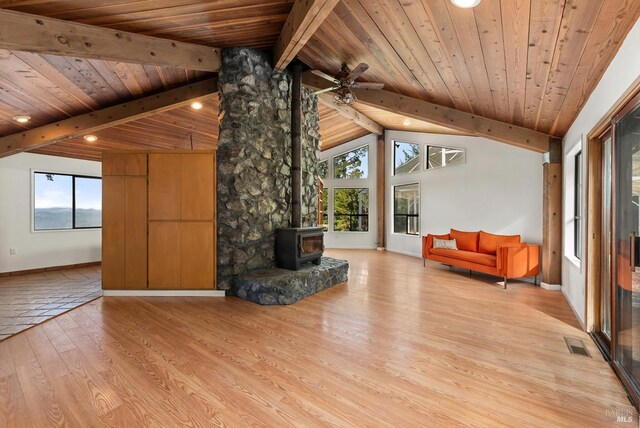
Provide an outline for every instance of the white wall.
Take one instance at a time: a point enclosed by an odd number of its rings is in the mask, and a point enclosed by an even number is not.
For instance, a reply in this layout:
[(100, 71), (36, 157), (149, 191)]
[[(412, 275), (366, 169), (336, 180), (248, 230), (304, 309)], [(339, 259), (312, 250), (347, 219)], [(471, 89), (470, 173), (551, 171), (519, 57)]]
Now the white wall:
[[(430, 233), (441, 234), (448, 233), (451, 228), (468, 231), (482, 230), (498, 234), (520, 234), (524, 241), (537, 244), (542, 243), (542, 155), (537, 153), (484, 138), (476, 137), (430, 134), (395, 131), (386, 131), (386, 148), (387, 212), (386, 249), (392, 251), (421, 257), (421, 236)], [(420, 182), (420, 236), (393, 234), (393, 185)], [(395, 140), (404, 142), (421, 143), (421, 172), (393, 176), (393, 149)], [(424, 170), (426, 144), (466, 149), (466, 164), (430, 170)]]
[[(325, 232), (324, 241), (326, 248), (342, 248), (375, 249), (377, 237), (377, 195), (376, 186), (377, 176), (376, 171), (377, 147), (377, 139), (375, 135), (371, 134), (334, 148), (321, 152), (320, 160), (327, 160), (329, 167), (328, 178), (323, 179), (325, 188), (329, 189), (329, 231)], [(333, 219), (332, 215), (333, 207), (333, 191), (334, 187), (343, 188), (369, 188), (369, 232), (336, 232), (332, 231)], [(355, 180), (339, 179), (332, 179), (332, 157), (363, 146), (369, 145), (368, 178)]]
[[(51, 172), (101, 176), (101, 162), (96, 162), (33, 154), (23, 153), (0, 159), (0, 272), (6, 272), (97, 261), (101, 260), (101, 229), (36, 232), (32, 232), (32, 170)], [(9, 248), (16, 248), (16, 255), (9, 255)]]
[[(580, 262), (567, 255), (572, 252), (573, 244), (573, 236), (567, 238), (567, 233), (572, 233), (574, 183), (573, 170), (573, 156), (578, 150), (577, 145), (582, 144), (583, 182), (586, 182), (586, 161), (588, 157), (587, 144), (582, 143), (600, 120), (605, 117), (609, 110), (616, 105), (621, 96), (640, 81), (640, 55), (638, 49), (640, 45), (640, 21), (637, 21), (625, 39), (620, 49), (563, 139), (564, 165), (563, 183), (564, 195), (563, 215), (565, 231), (563, 243), (564, 248), (562, 270), (562, 290), (581, 322), (585, 322), (585, 270)], [(586, 221), (582, 221), (584, 226), (582, 231), (583, 243), (586, 230)], [(582, 198), (586, 208), (586, 193)], [(584, 249), (581, 260), (585, 259)], [(585, 207), (582, 212), (587, 212)]]

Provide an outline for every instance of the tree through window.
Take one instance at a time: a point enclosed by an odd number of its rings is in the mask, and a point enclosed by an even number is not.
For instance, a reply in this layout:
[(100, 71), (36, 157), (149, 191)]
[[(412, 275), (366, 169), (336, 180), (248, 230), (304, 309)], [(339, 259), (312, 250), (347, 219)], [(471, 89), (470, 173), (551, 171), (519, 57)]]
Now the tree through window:
[(333, 205), (334, 231), (338, 232), (343, 231), (350, 231), (365, 232), (369, 230), (368, 218), (369, 210), (369, 188), (335, 188), (333, 192), (334, 194)]
[(369, 153), (368, 146), (363, 146), (333, 158), (334, 172), (334, 178), (339, 179), (364, 179), (368, 178), (368, 168), (369, 164), (368, 157)]

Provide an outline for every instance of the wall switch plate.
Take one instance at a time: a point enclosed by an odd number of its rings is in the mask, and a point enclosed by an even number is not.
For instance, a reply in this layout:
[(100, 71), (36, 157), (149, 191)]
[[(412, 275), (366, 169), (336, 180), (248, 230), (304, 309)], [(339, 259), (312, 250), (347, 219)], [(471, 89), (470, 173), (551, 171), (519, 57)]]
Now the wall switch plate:
[(9, 250), (9, 254), (12, 255), (16, 255), (16, 249), (14, 248), (10, 248)]

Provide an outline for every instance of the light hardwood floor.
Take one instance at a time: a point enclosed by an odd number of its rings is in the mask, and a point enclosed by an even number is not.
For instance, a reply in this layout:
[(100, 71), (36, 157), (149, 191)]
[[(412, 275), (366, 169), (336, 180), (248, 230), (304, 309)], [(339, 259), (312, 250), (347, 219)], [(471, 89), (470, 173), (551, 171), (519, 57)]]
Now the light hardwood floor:
[[(613, 373), (586, 334), (581, 331), (562, 294), (515, 281), (505, 290), (492, 285), (493, 278), (474, 276), (433, 263), (424, 268), (420, 259), (380, 251), (329, 251), (329, 255), (350, 260), (350, 281), (288, 307), (263, 307), (235, 298), (100, 298), (0, 343), (0, 425), (141, 426), (397, 426), (620, 426), (612, 415), (628, 412), (638, 419)], [(578, 337), (586, 342), (593, 359), (569, 354), (562, 336)]]

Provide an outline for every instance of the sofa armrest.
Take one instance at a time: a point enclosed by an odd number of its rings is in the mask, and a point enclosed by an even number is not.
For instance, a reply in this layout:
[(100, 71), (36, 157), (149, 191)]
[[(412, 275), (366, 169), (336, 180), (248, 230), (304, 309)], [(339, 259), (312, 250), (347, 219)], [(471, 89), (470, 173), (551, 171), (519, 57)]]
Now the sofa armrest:
[(429, 253), (429, 249), (432, 247), (433, 241), (432, 235), (425, 235), (427, 236), (422, 236), (422, 259), (426, 259)]
[(433, 238), (448, 240), (450, 239), (450, 234), (440, 235), (427, 234), (426, 236), (422, 236), (422, 257), (427, 258), (430, 253), (430, 249), (433, 248)]
[(509, 278), (515, 278), (538, 275), (540, 271), (540, 246), (523, 243), (517, 244), (508, 244), (498, 245), (496, 255), (496, 267), (501, 276)]

